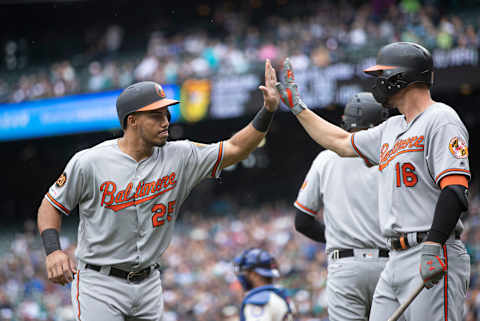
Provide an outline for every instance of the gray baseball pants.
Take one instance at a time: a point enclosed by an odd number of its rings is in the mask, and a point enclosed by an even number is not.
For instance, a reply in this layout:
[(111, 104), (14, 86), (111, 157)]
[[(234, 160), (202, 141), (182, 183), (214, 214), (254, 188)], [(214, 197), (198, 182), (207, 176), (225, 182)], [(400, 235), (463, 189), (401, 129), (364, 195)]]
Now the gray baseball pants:
[(147, 278), (137, 283), (132, 282), (116, 277), (107, 275), (107, 270), (98, 272), (90, 269), (80, 268), (73, 281), (71, 291), (72, 301), (75, 317), (77, 321), (96, 321), (100, 320), (105, 321), (161, 321), (163, 316), (163, 299), (160, 275), (159, 270), (153, 270)]
[[(446, 243), (444, 249), (447, 259), (448, 271), (442, 280), (432, 288), (423, 290), (404, 312), (404, 316), (407, 321), (427, 320), (432, 321), (463, 321), (464, 303), (469, 285), (470, 269), (470, 258), (462, 241), (450, 238)], [(375, 292), (370, 321), (386, 321), (394, 312), (414, 291), (422, 282), (419, 271), (421, 244), (412, 248), (402, 251), (390, 251), (390, 257), (377, 285)]]
[(333, 259), (330, 253), (328, 267), (327, 292), (328, 312), (330, 321), (368, 321), (371, 306), (376, 285), (388, 259), (388, 258), (371, 257), (360, 255), (338, 259)]

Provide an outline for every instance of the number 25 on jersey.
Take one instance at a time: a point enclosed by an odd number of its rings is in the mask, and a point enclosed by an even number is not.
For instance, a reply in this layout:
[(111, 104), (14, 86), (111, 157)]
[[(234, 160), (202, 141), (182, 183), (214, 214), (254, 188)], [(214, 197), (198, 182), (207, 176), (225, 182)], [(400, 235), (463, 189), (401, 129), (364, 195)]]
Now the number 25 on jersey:
[(397, 162), (395, 166), (396, 176), (396, 187), (401, 187), (402, 183), (407, 187), (412, 187), (416, 185), (418, 181), (418, 177), (415, 173), (415, 168), (413, 164), (406, 162), (408, 163), (403, 163)]
[(154, 228), (164, 225), (167, 221), (167, 223), (171, 221), (172, 219), (172, 215), (175, 209), (175, 206), (176, 202), (174, 199), (173, 201), (169, 201), (167, 205), (160, 203), (154, 205), (151, 210), (153, 215), (152, 216), (152, 224)]

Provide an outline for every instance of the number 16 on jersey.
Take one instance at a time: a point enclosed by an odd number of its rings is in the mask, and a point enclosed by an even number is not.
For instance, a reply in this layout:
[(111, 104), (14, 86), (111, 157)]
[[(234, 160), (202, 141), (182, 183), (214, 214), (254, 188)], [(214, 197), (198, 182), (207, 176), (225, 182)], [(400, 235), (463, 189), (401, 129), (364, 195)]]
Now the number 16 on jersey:
[(401, 187), (402, 183), (407, 187), (413, 187), (417, 184), (418, 180), (418, 178), (415, 172), (415, 168), (414, 165), (408, 162), (404, 163), (397, 162), (395, 166), (396, 176), (396, 187)]

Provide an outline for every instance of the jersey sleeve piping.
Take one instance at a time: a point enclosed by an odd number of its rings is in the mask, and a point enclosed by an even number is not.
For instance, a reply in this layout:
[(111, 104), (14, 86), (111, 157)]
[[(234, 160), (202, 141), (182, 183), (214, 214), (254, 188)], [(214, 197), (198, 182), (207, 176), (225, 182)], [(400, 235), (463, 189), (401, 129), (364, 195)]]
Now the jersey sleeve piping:
[(219, 150), (218, 154), (217, 159), (212, 170), (211, 177), (215, 178), (217, 175), (217, 171), (223, 159), (223, 140), (219, 145)]
[(443, 171), (438, 174), (435, 179), (435, 183), (438, 184), (443, 177), (454, 174), (459, 174), (467, 176), (470, 178), (470, 171), (468, 170), (457, 168), (451, 168)]
[(317, 212), (313, 210), (310, 209), (302, 204), (297, 200), (294, 204), (296, 208), (297, 208), (303, 212), (311, 216), (316, 216), (317, 214)]
[(365, 162), (368, 167), (373, 166), (369, 159), (362, 154), (357, 147), (354, 142), (354, 133), (352, 133), (351, 136), (351, 144), (354, 149), (354, 150)]
[(70, 210), (69, 210), (63, 205), (54, 199), (50, 194), (51, 193), (47, 193), (46, 195), (47, 199), (54, 207), (58, 209), (65, 214), (68, 215), (70, 214)]

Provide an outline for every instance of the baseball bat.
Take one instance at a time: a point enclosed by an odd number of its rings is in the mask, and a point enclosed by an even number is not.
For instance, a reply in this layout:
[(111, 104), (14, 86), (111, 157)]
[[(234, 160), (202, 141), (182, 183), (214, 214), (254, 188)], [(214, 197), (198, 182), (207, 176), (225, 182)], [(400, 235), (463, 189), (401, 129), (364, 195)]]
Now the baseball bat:
[(422, 283), (410, 296), (407, 300), (407, 301), (402, 304), (393, 314), (388, 320), (389, 321), (397, 321), (399, 318), (411, 303), (418, 295), (421, 292), (425, 286), (425, 285), (422, 281)]

